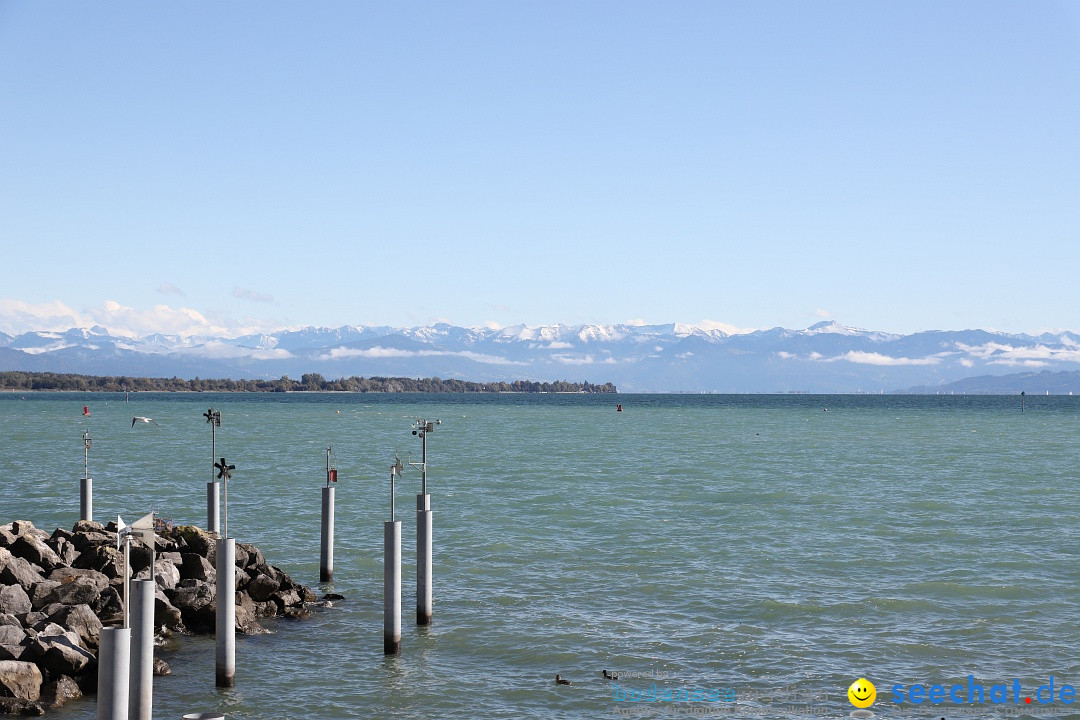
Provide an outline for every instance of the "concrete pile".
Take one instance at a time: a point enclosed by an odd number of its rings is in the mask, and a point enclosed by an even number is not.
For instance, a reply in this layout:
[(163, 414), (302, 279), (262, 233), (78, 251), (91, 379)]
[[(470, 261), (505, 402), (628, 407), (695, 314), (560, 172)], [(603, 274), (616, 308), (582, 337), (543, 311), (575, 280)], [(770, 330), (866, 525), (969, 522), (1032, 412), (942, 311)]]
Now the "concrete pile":
[[(102, 626), (120, 626), (123, 621), (123, 551), (117, 549), (116, 525), (79, 521), (70, 532), (59, 528), (50, 534), (23, 520), (0, 526), (0, 714), (40, 714), (82, 694), (96, 692), (98, 639)], [(130, 578), (148, 578), (151, 564), (156, 582), (155, 625), (160, 636), (181, 632), (214, 633), (216, 604), (215, 536), (194, 526), (158, 527), (155, 552), (135, 539), (130, 546)], [(253, 545), (236, 543), (236, 631), (245, 634), (264, 632), (257, 618), (303, 615), (305, 603), (316, 601), (318, 596), (266, 561), (261, 551)], [(167, 673), (167, 665), (156, 660), (156, 672)]]

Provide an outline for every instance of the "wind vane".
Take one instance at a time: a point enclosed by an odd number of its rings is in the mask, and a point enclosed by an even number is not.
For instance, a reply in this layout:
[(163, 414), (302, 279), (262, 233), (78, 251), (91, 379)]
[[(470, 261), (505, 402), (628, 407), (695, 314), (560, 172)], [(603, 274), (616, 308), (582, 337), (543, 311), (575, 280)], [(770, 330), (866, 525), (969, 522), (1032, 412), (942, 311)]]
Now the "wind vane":
[(213, 465), (218, 471), (217, 478), (224, 480), (224, 500), (223, 504), (224, 508), (224, 537), (228, 539), (228, 514), (227, 507), (228, 502), (227, 487), (227, 482), (231, 477), (231, 471), (235, 469), (235, 465), (227, 464), (226, 459), (222, 456), (219, 462)]

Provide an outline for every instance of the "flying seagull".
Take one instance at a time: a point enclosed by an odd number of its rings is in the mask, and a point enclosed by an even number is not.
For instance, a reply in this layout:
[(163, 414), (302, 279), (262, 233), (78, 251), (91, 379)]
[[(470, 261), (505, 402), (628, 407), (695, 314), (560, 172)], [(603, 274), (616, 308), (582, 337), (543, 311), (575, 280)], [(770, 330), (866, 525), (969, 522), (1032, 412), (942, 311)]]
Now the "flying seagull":
[(160, 427), (152, 418), (140, 416), (133, 417), (131, 428), (134, 427), (137, 422), (147, 423), (151, 423), (158, 427)]

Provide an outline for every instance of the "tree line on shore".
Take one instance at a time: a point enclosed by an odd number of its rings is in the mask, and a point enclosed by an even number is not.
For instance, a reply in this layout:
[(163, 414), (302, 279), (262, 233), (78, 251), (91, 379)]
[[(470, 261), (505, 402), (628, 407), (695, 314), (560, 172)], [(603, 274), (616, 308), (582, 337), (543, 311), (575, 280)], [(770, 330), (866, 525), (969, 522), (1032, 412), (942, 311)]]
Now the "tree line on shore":
[(277, 392), (330, 391), (368, 393), (418, 392), (451, 393), (617, 393), (615, 385), (609, 382), (599, 385), (587, 382), (577, 383), (565, 381), (543, 382), (524, 380), (508, 382), (475, 382), (452, 379), (388, 377), (353, 377), (328, 380), (318, 373), (303, 374), (299, 381), (286, 376), (273, 380), (260, 380), (156, 378), (145, 378), (125, 376), (95, 376), (40, 372), (0, 371), (0, 386), (1, 390), (108, 392), (143, 391), (172, 392)]

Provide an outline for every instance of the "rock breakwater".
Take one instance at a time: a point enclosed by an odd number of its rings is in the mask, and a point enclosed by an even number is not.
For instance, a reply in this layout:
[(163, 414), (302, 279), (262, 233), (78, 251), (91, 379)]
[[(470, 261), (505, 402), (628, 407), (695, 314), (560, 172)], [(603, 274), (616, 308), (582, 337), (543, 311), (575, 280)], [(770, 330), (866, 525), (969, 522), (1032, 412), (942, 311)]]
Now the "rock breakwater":
[[(69, 531), (59, 528), (51, 534), (23, 520), (0, 525), (0, 714), (43, 714), (45, 709), (96, 691), (98, 646), (101, 627), (123, 623), (124, 552), (117, 549), (117, 525), (80, 521)], [(194, 526), (172, 526), (159, 522), (154, 550), (135, 539), (131, 544), (128, 578), (156, 580), (155, 629), (160, 635), (189, 632), (212, 633), (215, 628), (216, 601), (215, 536)], [(235, 543), (236, 632), (247, 634), (264, 632), (258, 618), (304, 615), (306, 603), (317, 601), (315, 593), (269, 563), (255, 545)], [(160, 662), (158, 672), (165, 675), (169, 669)]]

